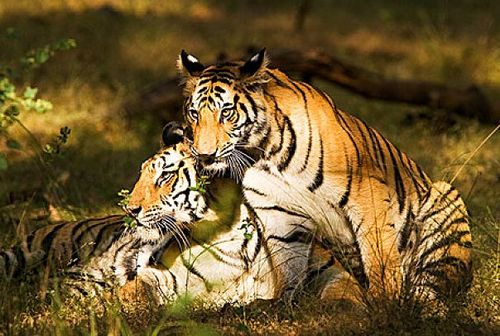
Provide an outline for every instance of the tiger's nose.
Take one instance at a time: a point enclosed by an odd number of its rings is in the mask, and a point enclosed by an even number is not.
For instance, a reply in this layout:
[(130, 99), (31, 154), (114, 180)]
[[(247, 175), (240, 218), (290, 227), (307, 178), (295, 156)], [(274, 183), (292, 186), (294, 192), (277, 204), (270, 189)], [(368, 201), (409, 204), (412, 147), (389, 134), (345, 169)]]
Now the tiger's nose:
[(137, 207), (131, 206), (127, 206), (126, 209), (127, 212), (134, 217), (137, 217), (141, 211), (142, 209), (142, 207), (140, 206), (135, 206)]
[(209, 165), (214, 163), (216, 159), (216, 156), (214, 151), (213, 153), (207, 154), (198, 154), (197, 158), (202, 165)]

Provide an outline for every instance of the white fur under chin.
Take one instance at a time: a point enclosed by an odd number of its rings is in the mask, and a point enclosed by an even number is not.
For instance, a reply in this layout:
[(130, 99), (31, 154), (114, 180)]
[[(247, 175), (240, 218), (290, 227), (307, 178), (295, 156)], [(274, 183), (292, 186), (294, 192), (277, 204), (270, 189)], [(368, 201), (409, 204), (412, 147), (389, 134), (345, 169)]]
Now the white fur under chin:
[(140, 239), (140, 240), (153, 243), (156, 242), (161, 243), (159, 242), (163, 240), (167, 240), (174, 235), (170, 232), (169, 231), (166, 235), (162, 235), (158, 229), (154, 229), (146, 227), (142, 225), (139, 225), (136, 229), (135, 234), (134, 232), (135, 237)]
[(202, 172), (207, 174), (211, 176), (218, 176), (223, 174), (229, 167), (227, 163), (223, 162), (217, 162), (205, 167), (203, 167)]

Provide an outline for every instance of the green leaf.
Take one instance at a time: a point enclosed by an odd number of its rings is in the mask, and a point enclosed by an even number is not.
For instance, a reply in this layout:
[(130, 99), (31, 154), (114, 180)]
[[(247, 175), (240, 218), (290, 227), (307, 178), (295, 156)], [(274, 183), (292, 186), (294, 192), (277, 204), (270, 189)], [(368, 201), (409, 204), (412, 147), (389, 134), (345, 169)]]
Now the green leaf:
[(124, 225), (126, 228), (133, 229), (137, 227), (137, 223), (135, 219), (129, 216), (125, 216), (123, 219), (124, 223)]
[(119, 206), (124, 207), (128, 205), (130, 197), (131, 197), (130, 192), (130, 191), (126, 189), (122, 189), (122, 190), (118, 192), (118, 196), (122, 198), (121, 199), (118, 203)]
[(35, 56), (35, 60), (37, 64), (42, 64), (46, 62), (50, 57), (50, 52), (46, 49), (40, 49), (36, 51)]
[(21, 144), (16, 140), (14, 139), (8, 139), (6, 142), (6, 144), (9, 148), (17, 150), (21, 150), (22, 148)]
[(53, 47), (57, 50), (68, 50), (76, 47), (76, 42), (74, 39), (68, 38), (70, 39), (64, 39), (55, 44), (55, 47)]
[(8, 167), (8, 163), (6, 158), (4, 154), (0, 153), (0, 171), (3, 171), (7, 169)]
[(27, 87), (24, 92), (23, 97), (26, 99), (33, 99), (35, 98), (38, 91), (38, 89), (36, 88)]
[(44, 113), (47, 111), (52, 109), (53, 105), (48, 101), (40, 99), (37, 99), (37, 100), (32, 103), (34, 104), (26, 104), (28, 105), (27, 108), (34, 110), (39, 113)]
[(53, 154), (55, 153), (55, 149), (54, 148), (51, 144), (46, 144), (43, 149), (45, 153), (49, 154)]

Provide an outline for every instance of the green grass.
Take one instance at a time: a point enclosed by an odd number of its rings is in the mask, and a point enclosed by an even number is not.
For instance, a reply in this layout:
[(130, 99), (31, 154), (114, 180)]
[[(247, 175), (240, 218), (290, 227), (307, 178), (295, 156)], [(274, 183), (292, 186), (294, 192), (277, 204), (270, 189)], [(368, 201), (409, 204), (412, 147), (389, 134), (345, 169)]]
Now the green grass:
[[(271, 50), (282, 48), (320, 48), (350, 62), (390, 76), (434, 80), (451, 85), (479, 84), (491, 97), (498, 97), (500, 90), (500, 4), (496, 1), (382, 1), (316, 0), (302, 32), (293, 33), (293, 18), (298, 1), (225, 1), (69, 0), (0, 0), (0, 33), (13, 26), (16, 30), (16, 40), (1, 39), (0, 65), (17, 59), (30, 49), (68, 37), (77, 39), (77, 49), (59, 54), (35, 72), (17, 77), (17, 84), (39, 86), (41, 96), (54, 104), (54, 110), (44, 115), (25, 115), (22, 120), (42, 142), (48, 141), (64, 125), (72, 128), (71, 138), (64, 156), (53, 162), (54, 174), (60, 187), (59, 198), (48, 192), (46, 173), (36, 168), (30, 151), (9, 150), (0, 142), (0, 151), (6, 152), (11, 163), (9, 170), (0, 174), (0, 241), (7, 245), (14, 241), (18, 218), (23, 214), (32, 219), (29, 226), (43, 225), (34, 219), (50, 213), (51, 218), (80, 218), (118, 211), (116, 192), (133, 185), (141, 162), (158, 148), (162, 123), (159, 117), (144, 112), (130, 117), (125, 111), (126, 105), (150, 85), (175, 73), (175, 61), (180, 49), (187, 49), (209, 64), (220, 51), (242, 56), (248, 45), (265, 46)], [(305, 298), (298, 307), (277, 303), (270, 306), (260, 303), (243, 308), (229, 308), (221, 312), (189, 311), (173, 317), (170, 311), (161, 311), (142, 320), (138, 315), (116, 312), (111, 316), (87, 318), (76, 327), (57, 317), (60, 313), (53, 306), (43, 322), (31, 327), (29, 321), (38, 321), (29, 286), (19, 291), (6, 287), (1, 290), (0, 333), (53, 334), (54, 329), (60, 334), (91, 334), (93, 330), (121, 329), (122, 333), (153, 334), (156, 328), (170, 330), (180, 324), (180, 330), (198, 330), (203, 333), (260, 334), (320, 333), (327, 334), (493, 334), (500, 326), (500, 245), (499, 241), (500, 137), (497, 133), (470, 161), (455, 182), (471, 211), (474, 244), (475, 279), (468, 299), (469, 304), (446, 317), (422, 319), (407, 316), (398, 310), (366, 316), (336, 306), (318, 305)], [(316, 86), (324, 88), (341, 108), (364, 119), (410, 155), (435, 179), (450, 179), (494, 126), (456, 118), (451, 126), (417, 117), (438, 113), (432, 109), (367, 100), (334, 86), (317, 81)], [(179, 118), (179, 111), (162, 111), (162, 117)], [(20, 129), (13, 129), (27, 149), (27, 139)]]

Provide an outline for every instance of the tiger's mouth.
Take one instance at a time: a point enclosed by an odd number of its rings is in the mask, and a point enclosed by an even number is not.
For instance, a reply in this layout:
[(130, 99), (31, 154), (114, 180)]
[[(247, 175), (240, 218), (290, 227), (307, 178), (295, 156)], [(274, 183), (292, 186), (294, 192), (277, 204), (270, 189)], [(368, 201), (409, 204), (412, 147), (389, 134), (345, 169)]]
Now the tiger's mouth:
[(178, 220), (173, 215), (164, 215), (162, 216), (151, 216), (144, 218), (135, 218), (137, 224), (133, 232), (136, 238), (144, 242), (147, 242), (151, 244), (162, 244), (172, 239), (176, 239), (179, 245), (186, 245), (188, 240), (185, 232), (188, 228), (188, 224)]
[(211, 177), (227, 177), (240, 182), (243, 178), (245, 171), (255, 163), (255, 159), (246, 153), (234, 147), (232, 150), (225, 153), (224, 155), (208, 160), (200, 156), (196, 157), (198, 168), (202, 175), (207, 175)]

